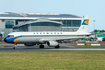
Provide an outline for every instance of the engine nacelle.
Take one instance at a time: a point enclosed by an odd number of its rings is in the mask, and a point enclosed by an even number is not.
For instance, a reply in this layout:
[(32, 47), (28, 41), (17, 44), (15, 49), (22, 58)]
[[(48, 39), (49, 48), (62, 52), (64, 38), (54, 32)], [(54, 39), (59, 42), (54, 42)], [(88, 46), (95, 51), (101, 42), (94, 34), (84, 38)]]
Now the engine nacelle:
[(28, 46), (33, 46), (35, 44), (30, 43), (26, 43), (23, 45)]
[(47, 42), (47, 45), (51, 47), (54, 47), (59, 45), (59, 43), (55, 41), (51, 41)]

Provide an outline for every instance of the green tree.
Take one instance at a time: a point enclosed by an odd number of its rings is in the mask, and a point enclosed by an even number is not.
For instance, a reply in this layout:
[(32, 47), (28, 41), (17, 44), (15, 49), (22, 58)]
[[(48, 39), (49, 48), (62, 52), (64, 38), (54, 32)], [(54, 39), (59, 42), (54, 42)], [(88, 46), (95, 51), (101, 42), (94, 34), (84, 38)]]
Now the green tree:
[(94, 32), (95, 32), (99, 31), (95, 29)]
[(101, 30), (101, 32), (105, 32), (105, 30)]

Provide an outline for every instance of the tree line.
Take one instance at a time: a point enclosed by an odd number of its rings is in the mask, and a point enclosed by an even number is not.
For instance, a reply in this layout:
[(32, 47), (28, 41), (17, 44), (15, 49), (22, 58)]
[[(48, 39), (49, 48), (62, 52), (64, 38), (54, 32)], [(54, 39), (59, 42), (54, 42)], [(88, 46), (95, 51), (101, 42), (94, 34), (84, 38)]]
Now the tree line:
[[(100, 32), (105, 32), (105, 30), (100, 30)], [(99, 30), (95, 29), (94, 32), (97, 32)]]

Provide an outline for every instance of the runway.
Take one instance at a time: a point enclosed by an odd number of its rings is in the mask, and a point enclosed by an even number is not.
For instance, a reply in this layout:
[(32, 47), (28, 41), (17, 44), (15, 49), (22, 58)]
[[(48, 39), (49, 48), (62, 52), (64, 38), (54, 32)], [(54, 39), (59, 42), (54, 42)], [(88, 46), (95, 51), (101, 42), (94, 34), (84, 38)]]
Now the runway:
[(66, 51), (71, 50), (69, 51), (75, 50), (73, 51), (80, 50), (105, 50), (105, 48), (83, 48), (75, 47), (69, 46), (71, 47), (62, 46), (58, 49), (53, 48), (55, 47), (51, 47), (45, 46), (45, 48), (44, 49), (40, 49), (39, 46), (29, 46), (31, 47), (23, 46), (17, 46), (16, 50), (15, 48), (14, 50), (13, 47), (0, 47), (0, 52), (6, 51), (4, 52), (15, 51), (64, 51), (68, 50)]

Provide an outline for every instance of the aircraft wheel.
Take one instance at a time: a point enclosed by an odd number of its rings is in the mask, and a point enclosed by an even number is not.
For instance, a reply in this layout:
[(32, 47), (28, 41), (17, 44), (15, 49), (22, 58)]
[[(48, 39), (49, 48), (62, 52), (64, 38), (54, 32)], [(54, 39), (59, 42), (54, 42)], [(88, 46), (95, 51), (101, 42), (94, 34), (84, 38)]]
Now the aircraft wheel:
[(44, 45), (41, 45), (38, 47), (43, 48), (44, 48)]
[(59, 44), (58, 46), (55, 46), (55, 48), (59, 48)]
[(16, 47), (13, 47), (13, 49), (16, 49)]

